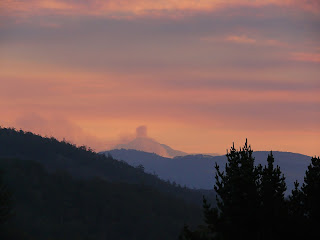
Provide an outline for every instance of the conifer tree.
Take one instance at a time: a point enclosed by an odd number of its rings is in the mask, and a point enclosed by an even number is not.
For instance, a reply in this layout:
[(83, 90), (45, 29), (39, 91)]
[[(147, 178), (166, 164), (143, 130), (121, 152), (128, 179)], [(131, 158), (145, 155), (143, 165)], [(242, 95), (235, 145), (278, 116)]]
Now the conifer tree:
[(304, 179), (304, 182), (301, 189), (304, 195), (305, 199), (306, 215), (312, 220), (320, 220), (320, 158), (313, 157), (311, 160), (311, 164), (308, 166), (308, 170), (306, 171), (306, 175)]
[(302, 219), (300, 218), (304, 217), (304, 210), (303, 199), (304, 199), (302, 191), (299, 188), (299, 184), (296, 180), (294, 183), (295, 188), (292, 191), (290, 197), (289, 195), (288, 207), (288, 211), (289, 217), (293, 218), (294, 219)]
[(303, 196), (303, 201), (304, 205), (305, 215), (308, 221), (310, 228), (307, 232), (311, 232), (315, 236), (320, 237), (320, 235), (318, 227), (320, 223), (320, 158), (313, 157), (311, 160), (311, 164), (309, 165), (304, 178), (304, 182), (301, 189)]
[(294, 183), (295, 188), (292, 191), (290, 196), (289, 197), (287, 205), (288, 207), (288, 214), (287, 225), (286, 229), (290, 234), (288, 235), (294, 238), (301, 238), (305, 237), (305, 226), (306, 224), (305, 217), (304, 196), (302, 192), (299, 188), (299, 184), (296, 180)]
[(286, 218), (286, 209), (284, 196), (286, 188), (285, 178), (281, 171), (279, 166), (274, 167), (274, 157), (271, 151), (267, 159), (267, 164), (262, 170), (259, 191), (260, 189), (261, 213), (261, 235), (260, 233), (261, 239), (277, 239), (285, 229), (283, 229)]
[(220, 229), (223, 239), (256, 239), (258, 235), (258, 220), (259, 194), (258, 187), (260, 173), (260, 169), (254, 166), (254, 158), (252, 154), (253, 152), (246, 139), (244, 147), (237, 151), (233, 145), (227, 155), (227, 161), (225, 171), (221, 172), (218, 165), (215, 166), (217, 172), (215, 177), (216, 181), (214, 188), (217, 194), (217, 204), (220, 211), (220, 218), (223, 219)]
[(295, 188), (287, 201), (285, 198), (286, 185), (284, 176), (279, 166), (274, 166), (274, 158), (272, 152), (268, 155), (266, 166), (254, 165), (253, 151), (246, 141), (244, 147), (237, 151), (233, 145), (227, 153), (227, 162), (224, 171), (221, 171), (217, 163), (216, 166), (216, 181), (214, 188), (217, 194), (217, 207), (213, 208), (207, 202), (205, 197), (203, 201), (203, 207), (205, 226), (201, 226), (195, 231), (185, 228), (181, 236), (188, 240), (208, 239), (223, 240), (244, 239), (248, 240), (253, 239), (261, 240), (286, 239), (313, 239), (314, 236), (320, 237), (320, 232), (318, 228), (320, 221), (320, 158), (312, 158), (312, 162), (307, 171), (301, 191), (299, 188), (299, 183), (295, 181)]
[(220, 235), (217, 232), (219, 229), (220, 220), (218, 210), (217, 208), (212, 208), (210, 204), (207, 201), (205, 197), (203, 197), (203, 205), (204, 221), (206, 225), (199, 225), (197, 230), (193, 231), (191, 231), (187, 225), (185, 225), (181, 233), (180, 232), (179, 240), (212, 240), (219, 239)]

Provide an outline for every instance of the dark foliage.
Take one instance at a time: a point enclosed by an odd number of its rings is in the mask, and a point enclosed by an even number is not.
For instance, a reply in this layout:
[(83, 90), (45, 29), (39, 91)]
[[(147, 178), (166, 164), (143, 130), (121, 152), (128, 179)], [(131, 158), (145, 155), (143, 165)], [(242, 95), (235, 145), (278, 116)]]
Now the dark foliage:
[(12, 195), (5, 183), (3, 181), (3, 172), (0, 168), (0, 226), (6, 222), (10, 217), (12, 215), (13, 203)]
[(320, 232), (318, 228), (320, 224), (320, 167), (320, 158), (313, 157), (307, 171), (306, 170), (306, 175), (304, 179), (304, 182), (302, 186), (301, 191), (303, 202), (304, 216), (305, 216), (309, 232), (311, 232), (313, 236), (320, 238)]
[(184, 222), (195, 222), (200, 219), (199, 208), (185, 203), (174, 196), (162, 193), (147, 185), (108, 182), (99, 178), (93, 178), (89, 180), (81, 180), (75, 179), (64, 171), (49, 173), (37, 162), (27, 160), (7, 159), (0, 159), (0, 167), (6, 171), (5, 180), (8, 186), (12, 190), (15, 201), (15, 215), (8, 221), (0, 239), (57, 239), (61, 240), (66, 239), (70, 240), (75, 239), (79, 240), (84, 239), (176, 239)]
[[(233, 146), (227, 156), (228, 160), (226, 165), (225, 172), (221, 172), (218, 165), (216, 163), (216, 183), (214, 188), (217, 193), (218, 208), (220, 209), (221, 223), (220, 234), (224, 236), (226, 239), (243, 238), (245, 235), (247, 239), (256, 239), (257, 233), (256, 234), (259, 213), (256, 210), (259, 204), (259, 201), (257, 185), (259, 180), (259, 169), (254, 166), (254, 159), (252, 155), (253, 152), (246, 142), (244, 147), (238, 151)], [(231, 226), (234, 227), (234, 231), (229, 231)]]
[(285, 223), (287, 214), (286, 211), (286, 205), (284, 195), (286, 188), (285, 178), (281, 171), (279, 166), (274, 167), (274, 158), (272, 152), (271, 152), (267, 159), (267, 165), (263, 169), (260, 165), (260, 185), (258, 185), (260, 201), (258, 209), (260, 208), (259, 215), (259, 239), (276, 239), (278, 235), (282, 235), (285, 231), (283, 223)]
[(227, 154), (228, 161), (226, 165), (225, 171), (221, 172), (218, 165), (216, 163), (216, 180), (215, 189), (217, 193), (217, 207), (211, 207), (204, 198), (203, 207), (205, 225), (192, 232), (186, 225), (180, 235), (180, 239), (190, 240), (207, 239), (221, 239), (225, 240), (240, 239), (256, 239), (260, 240), (289, 239), (311, 239), (320, 237), (317, 227), (320, 223), (319, 207), (320, 199), (320, 158), (312, 158), (311, 163), (306, 173), (303, 186), (299, 190), (299, 184), (295, 181), (295, 188), (287, 200), (284, 195), (286, 188), (285, 178), (278, 166), (274, 167), (274, 158), (271, 151), (267, 159), (267, 165), (263, 167), (261, 165), (255, 166), (251, 148), (246, 141), (245, 146), (238, 151), (232, 146), (230, 150)]
[(305, 197), (304, 201), (306, 210), (306, 214), (309, 219), (312, 220), (320, 220), (320, 166), (320, 161), (319, 157), (317, 158), (316, 159), (315, 157), (311, 159), (311, 163), (309, 166), (305, 176), (304, 181), (302, 188), (302, 192)]

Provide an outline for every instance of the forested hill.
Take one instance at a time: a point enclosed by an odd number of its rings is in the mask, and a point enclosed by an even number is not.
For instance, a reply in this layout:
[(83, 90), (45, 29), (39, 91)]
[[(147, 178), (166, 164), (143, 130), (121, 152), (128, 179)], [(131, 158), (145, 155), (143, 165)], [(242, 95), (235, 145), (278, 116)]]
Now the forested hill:
[(152, 239), (156, 240), (169, 239), (176, 239), (181, 229), (186, 222), (195, 224), (199, 222), (201, 217), (200, 208), (191, 205), (169, 194), (162, 193), (147, 185), (109, 182), (100, 178), (93, 178), (85, 180), (75, 179), (69, 174), (63, 171), (59, 171), (49, 174), (40, 163), (28, 160), (8, 159), (0, 158), (0, 195), (1, 211), (3, 206), (3, 191), (2, 178), (6, 188), (12, 193), (13, 207), (12, 215), (3, 225), (1, 221), (2, 211), (0, 213), (0, 239), (13, 240), (96, 240), (115, 239), (130, 240), (134, 239), (145, 240)]
[(202, 205), (202, 195), (208, 192), (188, 189), (187, 188), (178, 186), (174, 183), (166, 182), (161, 180), (156, 176), (152, 174), (148, 174), (144, 172), (143, 168), (133, 167), (123, 161), (114, 160), (111, 156), (106, 156), (98, 154), (83, 146), (79, 147), (64, 141), (60, 142), (54, 138), (41, 137), (30, 132), (19, 131), (9, 128), (0, 128), (0, 157), (21, 159), (28, 160), (34, 160), (42, 164), (51, 174), (59, 170), (63, 170), (69, 173), (74, 177), (78, 179), (86, 179), (94, 177), (99, 177), (102, 179), (113, 182), (118, 182), (134, 184), (142, 184), (151, 186), (162, 192), (170, 193), (187, 201)]

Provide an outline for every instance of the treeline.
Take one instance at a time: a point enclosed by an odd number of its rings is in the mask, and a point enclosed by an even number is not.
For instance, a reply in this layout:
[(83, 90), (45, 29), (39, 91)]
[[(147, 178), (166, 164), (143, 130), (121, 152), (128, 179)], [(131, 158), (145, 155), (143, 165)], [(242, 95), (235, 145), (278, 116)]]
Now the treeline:
[(30, 132), (0, 127), (0, 223), (0, 239), (31, 239), (35, 240), (74, 239), (81, 240), (98, 239), (176, 239), (182, 226), (186, 222), (197, 224), (201, 218), (200, 208), (203, 192), (179, 186), (173, 183), (163, 181), (155, 175), (145, 173), (142, 167), (133, 167), (124, 162), (96, 153), (91, 149), (84, 146), (78, 147), (68, 142), (40, 136)]
[[(61, 240), (138, 239), (176, 239), (185, 221), (189, 221), (195, 224), (202, 218), (198, 207), (188, 204), (172, 195), (162, 193), (149, 186), (138, 184), (132, 184), (106, 181), (100, 178), (94, 178), (86, 180), (75, 179), (65, 171), (58, 171), (54, 173), (48, 173), (42, 165), (34, 161), (13, 159), (0, 159), (0, 168), (2, 172), (3, 182), (0, 186), (0, 220), (4, 220), (0, 224), (0, 239), (6, 239), (25, 240), (29, 239), (38, 240)], [(10, 212), (3, 212), (4, 209), (11, 209)], [(3, 186), (6, 190), (2, 191)]]
[[(150, 186), (162, 192), (174, 195), (188, 202), (201, 206), (202, 199), (202, 195), (207, 193), (208, 191), (193, 190), (170, 182), (159, 179), (156, 175), (145, 173), (142, 168), (136, 168), (131, 166), (125, 162), (114, 159), (111, 155), (107, 156), (103, 154), (98, 154), (88, 147), (84, 146), (79, 147), (66, 141), (59, 141), (52, 137), (44, 137), (28, 132), (21, 130), (17, 130), (13, 128), (0, 128), (0, 157), (11, 158), (15, 158), (25, 160), (33, 160), (40, 163), (51, 173), (62, 170), (67, 172), (77, 179), (89, 179), (93, 177), (97, 177), (112, 182), (120, 182), (134, 184), (141, 184)], [(211, 200), (216, 197), (211, 192)]]
[(304, 178), (304, 182), (300, 188), (299, 183), (295, 181), (295, 188), (289, 196), (285, 197), (286, 186), (285, 177), (282, 173), (279, 166), (274, 166), (274, 158), (271, 151), (268, 157), (266, 166), (255, 166), (254, 162), (253, 151), (246, 141), (244, 147), (237, 151), (233, 145), (227, 155), (227, 162), (225, 170), (222, 172), (216, 163), (216, 173), (215, 177), (216, 181), (214, 188), (217, 194), (217, 206), (212, 207), (204, 197), (203, 202), (203, 206), (204, 224), (199, 226), (196, 230), (192, 230), (186, 225), (180, 235), (180, 240), (202, 240), (213, 239), (226, 240), (241, 239), (252, 240), (299, 239), (320, 239), (320, 231), (318, 227), (320, 223), (320, 158), (313, 157)]

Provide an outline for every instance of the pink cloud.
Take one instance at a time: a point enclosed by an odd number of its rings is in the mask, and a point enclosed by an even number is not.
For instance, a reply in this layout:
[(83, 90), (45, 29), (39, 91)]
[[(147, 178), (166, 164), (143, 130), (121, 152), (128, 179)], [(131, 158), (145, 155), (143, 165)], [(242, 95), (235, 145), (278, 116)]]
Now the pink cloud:
[(285, 48), (291, 47), (288, 43), (275, 39), (269, 39), (262, 36), (257, 36), (257, 34), (254, 35), (256, 36), (250, 36), (250, 32), (249, 34), (233, 34), (223, 37), (216, 36), (212, 36), (202, 37), (201, 40), (207, 42), (221, 42), (219, 43), (226, 42), (240, 44), (248, 44), (260, 46), (278, 47)]
[(303, 62), (307, 62), (320, 63), (320, 53), (313, 53), (299, 52), (295, 52), (297, 53), (292, 53), (290, 60), (298, 61)]
[(320, 3), (316, 0), (254, 0), (231, 0), (227, 1), (223, 0), (199, 0), (195, 1), (183, 0), (178, 1), (174, 0), (159, 0), (155, 1), (145, 0), (114, 0), (104, 1), (100, 0), (92, 1), (58, 0), (30, 0), (26, 1), (8, 0), (2, 0), (0, 4), (0, 9), (4, 12), (10, 15), (15, 15), (19, 14), (26, 15), (45, 15), (49, 13), (60, 15), (92, 15), (104, 17), (111, 17), (122, 18), (138, 16), (158, 17), (165, 16), (176, 17), (188, 15), (199, 12), (210, 12), (221, 9), (239, 7), (262, 7), (269, 6), (292, 7), (302, 9), (306, 11), (310, 11), (318, 14), (320, 10)]
[(232, 36), (228, 36), (226, 39), (226, 41), (237, 43), (244, 44), (255, 44), (256, 42), (256, 40), (252, 38), (250, 38), (245, 35), (238, 36), (234, 35)]

